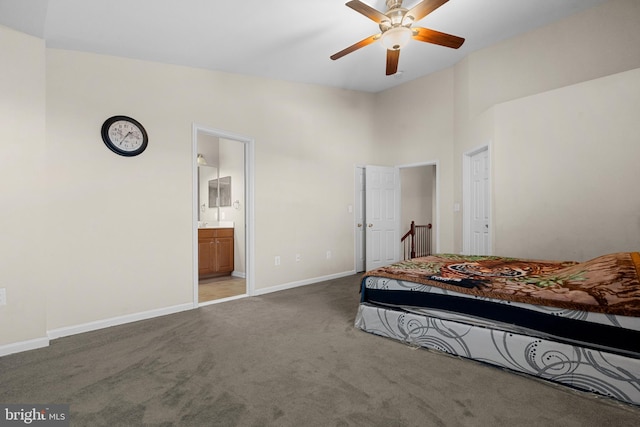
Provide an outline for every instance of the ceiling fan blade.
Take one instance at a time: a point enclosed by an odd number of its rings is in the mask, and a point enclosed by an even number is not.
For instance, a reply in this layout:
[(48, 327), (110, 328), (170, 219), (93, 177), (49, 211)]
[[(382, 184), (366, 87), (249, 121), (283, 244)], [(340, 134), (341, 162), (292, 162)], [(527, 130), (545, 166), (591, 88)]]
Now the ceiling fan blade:
[(423, 18), (433, 11), (450, 0), (423, 0), (407, 12), (406, 15), (413, 17), (414, 22), (419, 20)]
[(348, 2), (345, 5), (360, 13), (379, 24), (384, 20), (389, 20), (389, 18), (382, 13), (366, 4), (358, 0), (352, 0)]
[(398, 50), (387, 50), (386, 71), (387, 76), (395, 74), (397, 72), (400, 52), (399, 48)]
[(414, 32), (413, 39), (420, 41), (439, 45), (455, 49), (459, 48), (464, 43), (465, 39), (460, 37), (445, 33), (440, 32), (433, 30), (420, 27), (413, 27), (412, 29)]
[(356, 50), (366, 46), (372, 43), (377, 40), (380, 36), (380, 34), (376, 34), (362, 40), (346, 48), (341, 51), (336, 53), (330, 57), (332, 60), (336, 60)]

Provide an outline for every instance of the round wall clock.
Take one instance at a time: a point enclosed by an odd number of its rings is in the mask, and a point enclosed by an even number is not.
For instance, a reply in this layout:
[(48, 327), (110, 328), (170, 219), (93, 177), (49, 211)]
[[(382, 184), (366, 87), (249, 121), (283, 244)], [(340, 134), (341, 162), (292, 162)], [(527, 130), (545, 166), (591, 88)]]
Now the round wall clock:
[(101, 131), (102, 139), (108, 148), (117, 154), (124, 156), (135, 156), (140, 154), (146, 149), (148, 142), (148, 136), (145, 129), (139, 122), (132, 118), (120, 115), (111, 117), (104, 122)]

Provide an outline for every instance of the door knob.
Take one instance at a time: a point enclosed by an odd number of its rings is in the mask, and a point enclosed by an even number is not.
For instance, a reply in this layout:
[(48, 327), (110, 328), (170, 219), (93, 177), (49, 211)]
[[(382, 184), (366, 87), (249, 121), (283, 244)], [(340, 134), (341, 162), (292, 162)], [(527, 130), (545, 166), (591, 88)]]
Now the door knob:
[(364, 225), (362, 223), (358, 223), (357, 226), (357, 227), (361, 227)]
[(373, 227), (373, 225), (374, 224), (370, 223), (369, 222), (368, 227)]

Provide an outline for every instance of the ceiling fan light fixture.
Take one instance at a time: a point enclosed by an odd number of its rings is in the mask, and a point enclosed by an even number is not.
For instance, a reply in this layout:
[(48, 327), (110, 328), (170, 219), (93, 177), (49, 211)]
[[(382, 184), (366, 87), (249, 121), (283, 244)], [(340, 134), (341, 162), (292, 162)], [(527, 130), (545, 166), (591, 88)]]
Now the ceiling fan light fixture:
[(398, 50), (404, 47), (408, 43), (412, 36), (412, 30), (406, 27), (400, 26), (389, 29), (381, 35), (381, 42), (387, 50)]

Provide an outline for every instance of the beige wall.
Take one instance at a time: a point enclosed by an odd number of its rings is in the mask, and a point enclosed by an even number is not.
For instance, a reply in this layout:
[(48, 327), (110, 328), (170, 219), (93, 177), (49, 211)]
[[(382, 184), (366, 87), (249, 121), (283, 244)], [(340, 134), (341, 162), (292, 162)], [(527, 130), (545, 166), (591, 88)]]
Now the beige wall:
[[(47, 139), (52, 150), (48, 159), (51, 200), (49, 223), (57, 225), (51, 236), (56, 245), (49, 267), (51, 280), (57, 285), (48, 295), (48, 328), (52, 329), (192, 302), (192, 169), (191, 122), (255, 138), (256, 289), (353, 270), (352, 215), (347, 213), (347, 205), (353, 202), (353, 165), (367, 155), (366, 143), (371, 139), (371, 95), (312, 86), (265, 80), (119, 58), (51, 49), (47, 51)], [(137, 158), (122, 158), (106, 150), (99, 137), (100, 126), (107, 117), (117, 114), (131, 115), (145, 125), (150, 137), (149, 148)], [(332, 250), (334, 257), (330, 262), (325, 260), (325, 250)], [(280, 268), (274, 267), (273, 256), (281, 255)], [(302, 254), (302, 262), (295, 263), (295, 253)]]
[[(51, 245), (47, 268), (50, 280), (47, 297), (47, 325), (50, 330), (192, 302), (192, 194), (191, 120), (200, 104), (183, 79), (191, 75), (194, 82), (205, 77), (196, 71), (111, 57), (48, 49), (47, 54), (47, 169), (50, 203), (47, 221)], [(100, 137), (100, 127), (106, 118), (119, 114), (131, 116), (144, 124), (149, 136), (149, 146), (142, 155), (130, 158), (119, 156), (107, 150)]]
[[(640, 3), (635, 0), (613, 0), (595, 8), (471, 54), (453, 67), (386, 91), (376, 95), (376, 128), (378, 137), (375, 142), (375, 157), (379, 163), (399, 165), (434, 160), (439, 160), (440, 201), (437, 209), (440, 214), (440, 252), (462, 252), (463, 210), (453, 212), (454, 203), (463, 203), (462, 161), (463, 154), (493, 142), (495, 133), (501, 131), (495, 120), (495, 106), (518, 99), (640, 67), (640, 25)], [(498, 226), (506, 213), (499, 210), (505, 206), (493, 206), (492, 210), (494, 223)], [(574, 254), (574, 250), (564, 246), (558, 257), (569, 258)], [(501, 250), (499, 239), (505, 234), (494, 236), (494, 250)], [(494, 169), (504, 167), (499, 162), (504, 159), (491, 158)], [(597, 156), (585, 161), (598, 162)], [(576, 133), (566, 138), (579, 138)]]
[[(613, 0), (560, 21), (471, 54), (454, 67), (455, 75), (455, 117), (454, 180), (452, 189), (456, 202), (462, 202), (462, 159), (463, 153), (491, 142), (492, 134), (499, 129), (494, 128), (492, 107), (505, 102), (625, 71), (640, 67), (640, 3), (636, 0)], [(462, 249), (462, 211), (455, 215), (454, 249), (459, 253)], [(494, 222), (499, 223), (505, 217), (494, 207)], [(579, 134), (567, 134), (565, 140), (577, 138)], [(502, 167), (492, 158), (493, 169)], [(563, 251), (565, 257), (571, 257), (571, 251)], [(596, 163), (598, 157), (584, 159)]]
[(640, 121), (638, 115), (640, 104), (640, 68), (498, 105), (495, 109), (494, 172), (495, 254), (531, 258), (587, 260), (608, 253), (640, 250), (640, 193), (637, 188), (640, 177)]
[(417, 225), (424, 225), (432, 223), (432, 209), (434, 192), (435, 166), (431, 165), (426, 166), (408, 167), (400, 169), (402, 209), (401, 210), (401, 232), (405, 233), (409, 228), (411, 221), (415, 221)]
[(43, 265), (46, 261), (46, 227), (44, 223), (49, 212), (45, 197), (44, 187), (48, 177), (42, 172), (45, 153), (45, 84), (44, 41), (0, 26), (0, 51), (3, 55), (0, 70), (0, 287), (6, 289), (7, 305), (0, 306), (0, 345), (22, 341), (37, 340), (45, 337), (46, 316), (44, 291), (49, 284)]
[[(247, 77), (135, 60), (45, 48), (43, 41), (0, 27), (3, 56), (11, 66), (2, 66), (3, 124), (0, 131), (2, 156), (3, 239), (0, 244), (3, 264), (0, 287), (6, 287), (9, 304), (0, 308), (3, 326), (0, 330), (2, 353), (11, 352), (6, 345), (36, 339), (46, 342), (48, 332), (55, 336), (88, 325), (165, 309), (189, 307), (193, 302), (192, 189), (192, 123), (227, 131), (255, 139), (255, 284), (256, 290), (354, 271), (353, 217), (346, 207), (353, 204), (353, 165), (369, 162), (373, 115), (371, 94)], [(147, 150), (135, 158), (119, 157), (107, 149), (100, 138), (100, 127), (106, 118), (119, 114), (133, 116), (146, 127), (150, 140)], [(281, 266), (273, 266), (273, 256), (281, 256)], [(334, 257), (326, 261), (326, 251), (331, 250)], [(297, 253), (302, 254), (302, 262), (294, 262)]]
[(439, 213), (439, 251), (444, 252), (453, 252), (453, 218), (451, 214), (453, 206), (453, 195), (451, 189), (453, 185), (453, 150), (455, 137), (454, 120), (454, 74), (451, 68), (383, 92), (376, 95), (375, 102), (375, 124), (376, 138), (374, 142), (374, 163), (382, 165), (407, 165), (438, 162), (440, 191), (437, 209)]

